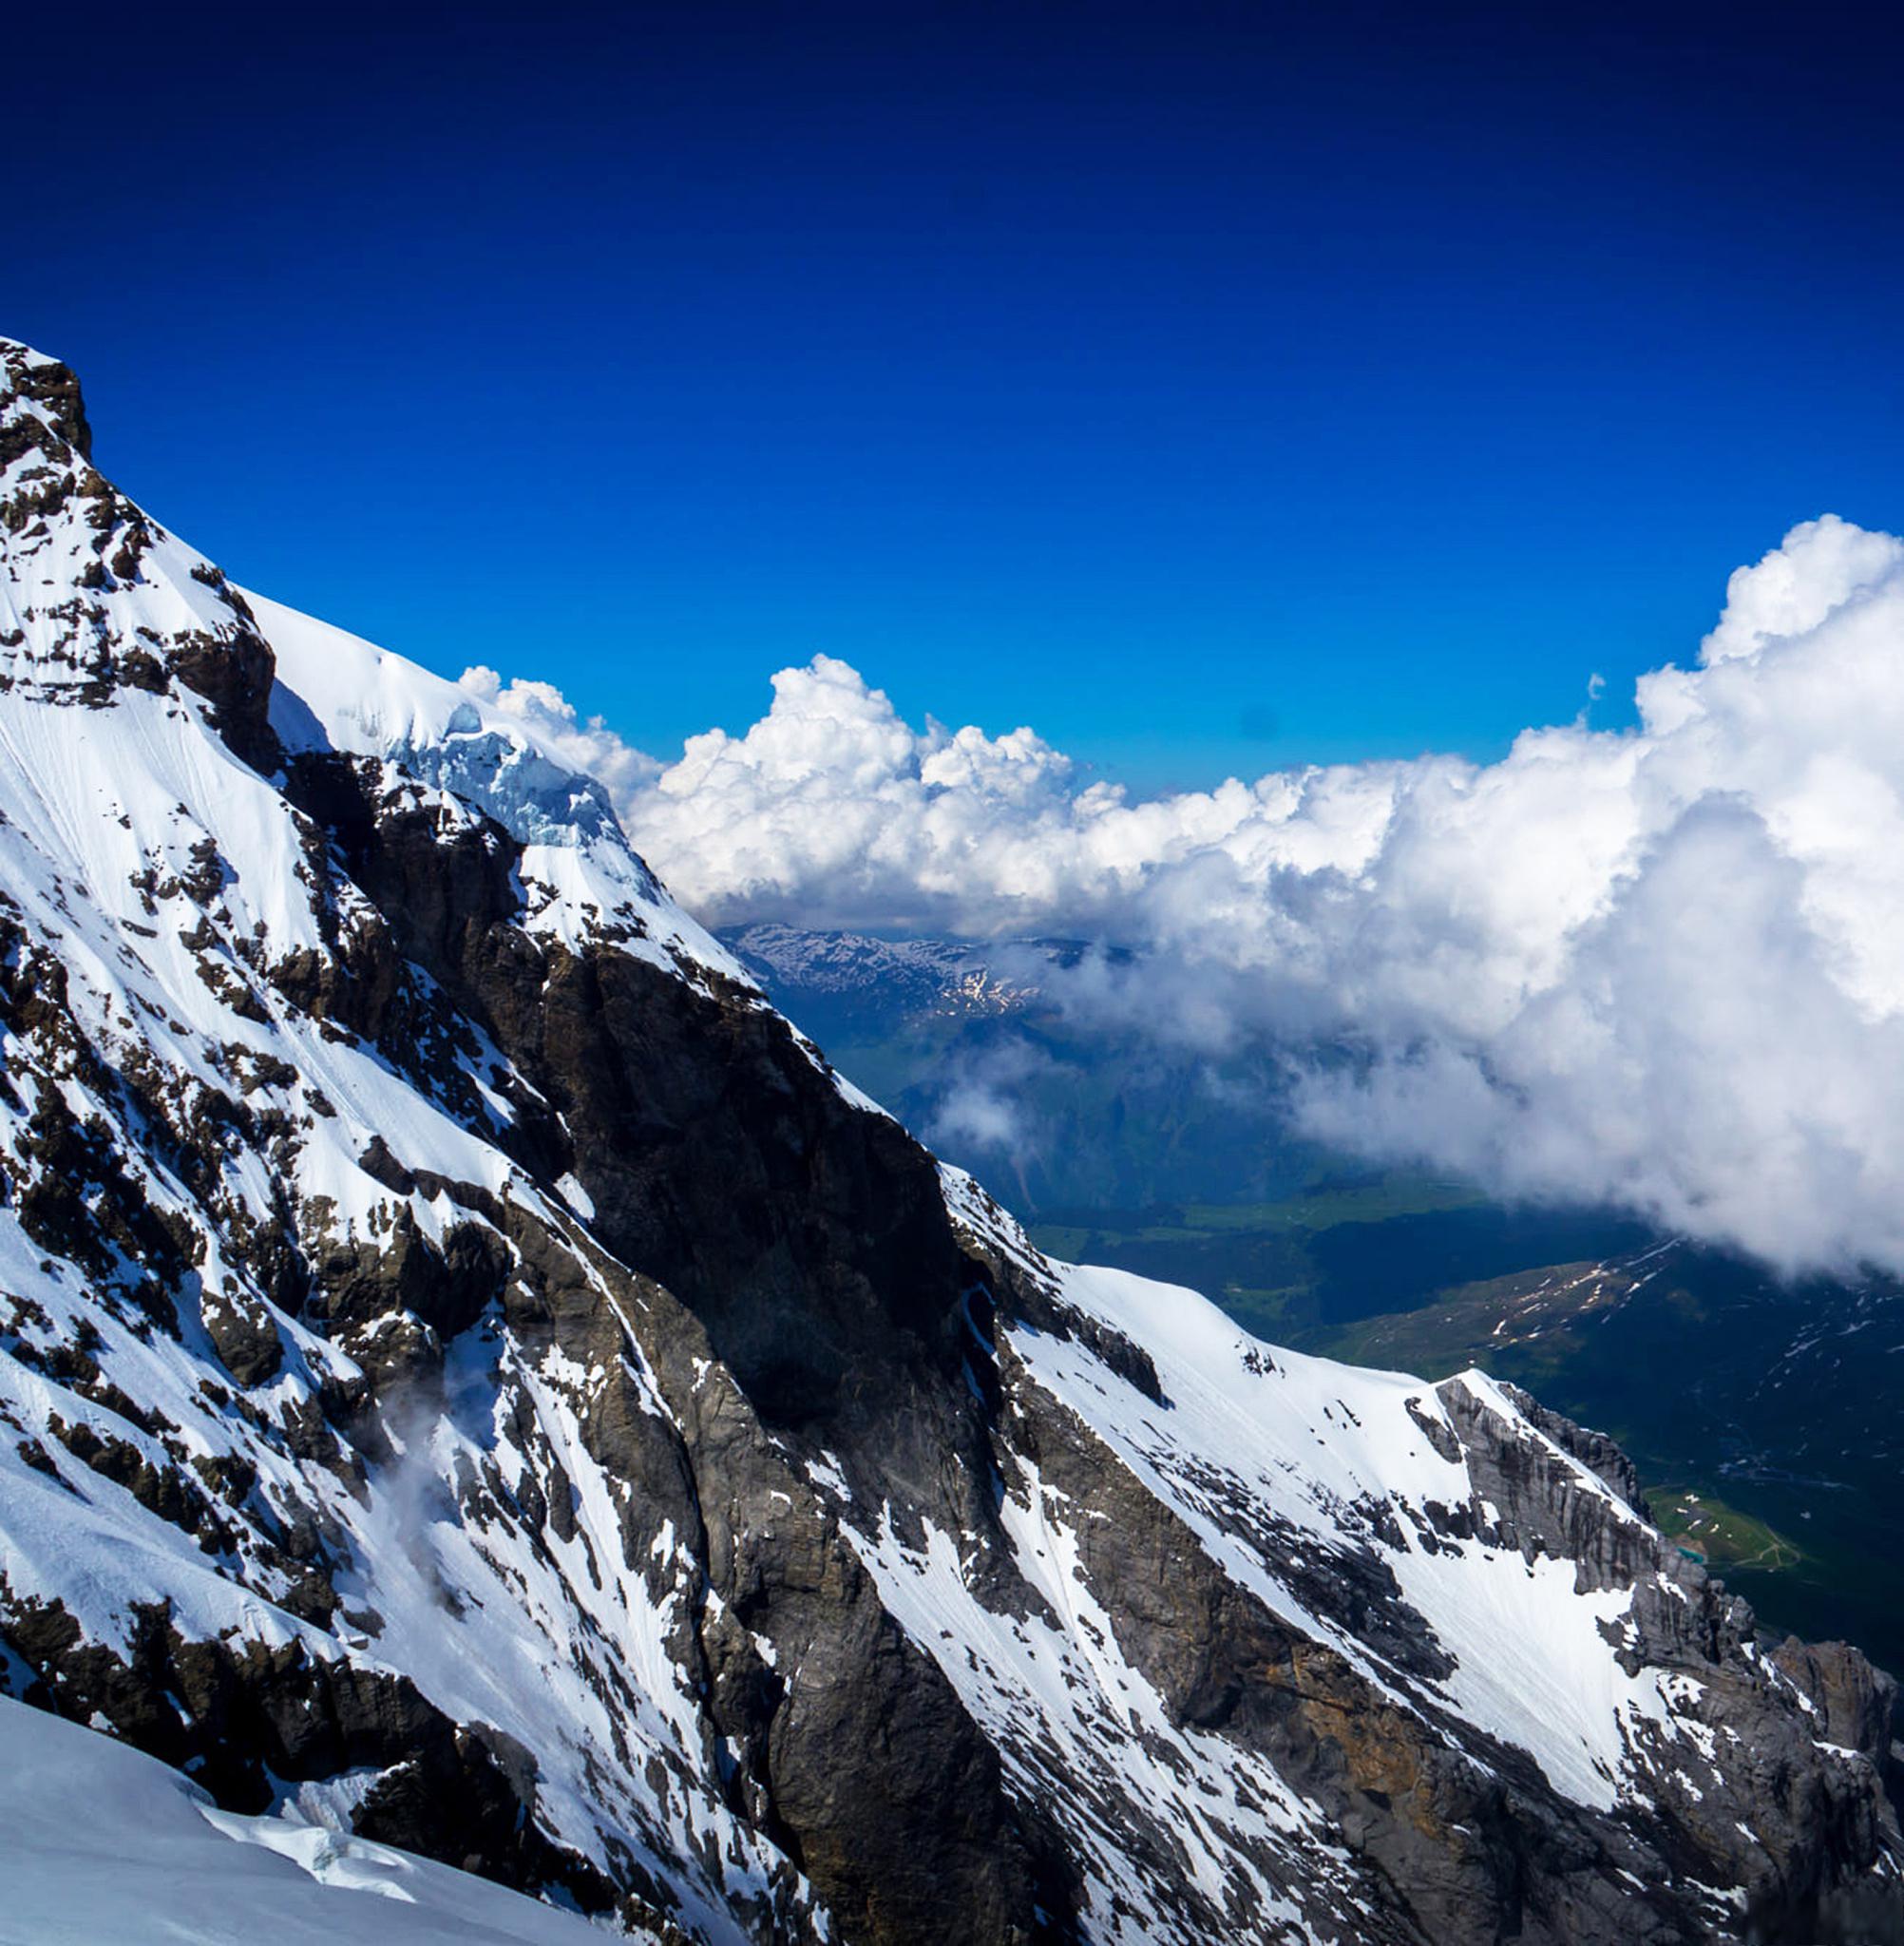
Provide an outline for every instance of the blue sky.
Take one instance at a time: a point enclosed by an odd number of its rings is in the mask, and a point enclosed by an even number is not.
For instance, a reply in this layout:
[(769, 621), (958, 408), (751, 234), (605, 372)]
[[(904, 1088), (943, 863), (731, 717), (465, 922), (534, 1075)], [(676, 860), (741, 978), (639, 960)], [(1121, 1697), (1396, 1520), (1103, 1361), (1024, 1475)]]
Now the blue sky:
[(1595, 670), (1609, 683), (1594, 720), (1618, 721), (1635, 671), (1694, 651), (1733, 568), (1815, 512), (1904, 526), (1904, 264), (1895, 212), (1904, 144), (1889, 86), (1898, 50), (1851, 13), (1695, 11), (1202, 8), (571, 9), (514, 12), (95, 10), (70, 44), (51, 15), (15, 33), (9, 145), (16, 156), (0, 323), (80, 368), (109, 472), (239, 579), (454, 673), (472, 660), (551, 681), (652, 751), (761, 713), (771, 671), (822, 650), (853, 661), (914, 719), (1021, 723), (1141, 790), (1299, 761), (1456, 749), (1492, 756), (1521, 725), (1574, 715)]

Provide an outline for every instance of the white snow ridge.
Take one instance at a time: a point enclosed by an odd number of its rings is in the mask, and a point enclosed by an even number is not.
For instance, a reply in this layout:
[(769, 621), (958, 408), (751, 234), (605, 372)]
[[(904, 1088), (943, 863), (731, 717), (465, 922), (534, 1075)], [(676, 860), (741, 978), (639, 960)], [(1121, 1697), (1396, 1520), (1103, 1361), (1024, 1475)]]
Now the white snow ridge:
[(1045, 1260), (998, 1205), (836, 1077), (646, 868), (599, 787), (518, 713), (233, 584), (99, 475), (71, 373), (0, 342), (0, 1942), (643, 1938), (805, 1946), (1145, 1946), (1234, 1940), (1408, 1946), (1904, 1936), (1888, 1684), (1850, 1650), (1779, 1643), (1651, 1528), (1618, 1452), (1475, 1371), (1438, 1386), (1261, 1345), (1193, 1292)]

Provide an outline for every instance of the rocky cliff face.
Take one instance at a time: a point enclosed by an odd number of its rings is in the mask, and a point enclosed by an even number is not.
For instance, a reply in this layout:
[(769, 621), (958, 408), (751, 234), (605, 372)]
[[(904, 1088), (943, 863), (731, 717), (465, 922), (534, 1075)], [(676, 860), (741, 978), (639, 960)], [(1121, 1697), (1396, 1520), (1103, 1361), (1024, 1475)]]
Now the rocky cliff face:
[(12, 1692), (180, 1765), (234, 1811), (286, 1806), (671, 1938), (871, 1941), (1876, 1939), (1904, 1929), (1891, 1685), (1848, 1650), (1761, 1643), (1749, 1614), (1649, 1528), (1617, 1452), (1475, 1373), (1437, 1388), (1259, 1346), (1192, 1294), (1044, 1261), (991, 1201), (853, 1092), (653, 881), (593, 788), (472, 696), (233, 586), (95, 474), (77, 387), (62, 366), (10, 347), (0, 385), (0, 1675)]

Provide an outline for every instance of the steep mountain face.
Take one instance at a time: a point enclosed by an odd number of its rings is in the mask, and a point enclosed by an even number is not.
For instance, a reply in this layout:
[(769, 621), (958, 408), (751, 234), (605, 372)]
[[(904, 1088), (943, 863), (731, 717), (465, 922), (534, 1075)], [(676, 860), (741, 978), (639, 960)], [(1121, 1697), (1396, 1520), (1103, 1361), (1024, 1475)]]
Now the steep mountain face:
[(1875, 1939), (1904, 1928), (1891, 1684), (1848, 1649), (1761, 1642), (1749, 1612), (1652, 1530), (1616, 1451), (1472, 1371), (1437, 1387), (1260, 1346), (1190, 1292), (1044, 1260), (986, 1195), (841, 1080), (645, 870), (595, 788), (488, 705), (382, 652), (238, 590), (95, 473), (77, 386), (63, 366), (6, 344), (0, 443), (0, 1670), (10, 1692), (180, 1766), (229, 1815), (293, 1819), (403, 1847), (669, 1939), (881, 1942)]

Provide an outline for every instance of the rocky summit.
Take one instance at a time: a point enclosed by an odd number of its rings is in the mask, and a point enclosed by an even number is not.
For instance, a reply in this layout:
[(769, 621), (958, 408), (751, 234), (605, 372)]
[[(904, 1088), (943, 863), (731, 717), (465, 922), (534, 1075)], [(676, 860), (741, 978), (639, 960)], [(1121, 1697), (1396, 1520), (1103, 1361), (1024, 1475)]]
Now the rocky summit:
[[(1618, 1449), (1475, 1370), (1438, 1386), (1259, 1345), (1193, 1292), (1045, 1260), (996, 1203), (852, 1088), (652, 877), (596, 786), (494, 703), (238, 587), (107, 483), (70, 371), (9, 341), (0, 372), (0, 1688), (183, 1773), (199, 1818), (257, 1821), (305, 1861), (410, 1853), (523, 1892), (644, 1939), (885, 1945), (1846, 1941), (1904, 1938), (1895, 1686), (1848, 1647), (1780, 1641), (1656, 1531)], [(29, 1737), (0, 1711), (8, 1765), (70, 1764), (87, 1736)], [(24, 1884), (36, 1822), (9, 1815), (0, 1879)]]

